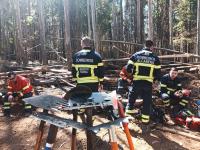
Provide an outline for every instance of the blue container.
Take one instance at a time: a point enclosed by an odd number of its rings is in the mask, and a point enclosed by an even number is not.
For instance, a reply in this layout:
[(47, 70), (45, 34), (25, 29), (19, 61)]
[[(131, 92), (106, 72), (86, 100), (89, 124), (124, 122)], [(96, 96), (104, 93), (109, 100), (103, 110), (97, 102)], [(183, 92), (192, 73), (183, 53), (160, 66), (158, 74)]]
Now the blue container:
[(198, 110), (197, 109), (198, 113), (198, 117), (200, 117), (200, 100), (198, 100), (195, 102), (197, 104), (197, 108)]

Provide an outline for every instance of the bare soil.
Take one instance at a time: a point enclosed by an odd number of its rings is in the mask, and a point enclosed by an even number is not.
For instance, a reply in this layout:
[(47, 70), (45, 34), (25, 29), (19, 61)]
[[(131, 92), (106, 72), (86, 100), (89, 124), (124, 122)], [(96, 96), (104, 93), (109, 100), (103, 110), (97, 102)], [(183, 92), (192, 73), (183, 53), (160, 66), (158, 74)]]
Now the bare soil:
[[(21, 106), (16, 106), (16, 108), (13, 108), (15, 116), (11, 118), (0, 117), (0, 150), (25, 150), (34, 149), (35, 142), (40, 121), (36, 120), (35, 118), (22, 116), (19, 110)], [(141, 134), (140, 129), (134, 122), (129, 124), (131, 134), (133, 138), (134, 145), (136, 150), (153, 150), (151, 149), (158, 150), (200, 150), (200, 142), (196, 140), (176, 134), (174, 134), (167, 132), (163, 132), (159, 130), (152, 130), (150, 134)], [(58, 132), (56, 141), (53, 148), (56, 150), (65, 150), (70, 149), (71, 139), (71, 128), (64, 129), (59, 129)], [(94, 139), (95, 150), (106, 150), (110, 149), (109, 140), (109, 136), (107, 130), (101, 130), (96, 136), (95, 141)], [(126, 137), (121, 127), (116, 127), (116, 134), (120, 149), (129, 150), (127, 142)], [(77, 149), (81, 150), (86, 149), (86, 140), (85, 131), (78, 131), (77, 136)], [(53, 95), (61, 95), (64, 93), (54, 88), (56, 87), (51, 87), (44, 89), (42, 86), (40, 90), (45, 92), (39, 94), (45, 94), (49, 93)], [(198, 87), (200, 82), (199, 80), (195, 80), (189, 84), (190, 88), (194, 91), (193, 93), (195, 97), (199, 97), (199, 91)], [(42, 149), (44, 149), (46, 139), (49, 125), (47, 124), (45, 130), (42, 142)], [(94, 123), (99, 124), (108, 121), (104, 118), (96, 117)], [(1, 106), (0, 104), (0, 114), (1, 112)]]
[[(35, 118), (29, 117), (24, 117), (20, 115), (20, 112), (17, 112), (13, 118), (0, 117), (0, 150), (23, 150), (34, 149), (34, 146), (40, 121), (36, 120)], [(177, 134), (173, 134), (168, 132), (163, 132), (159, 130), (152, 130), (150, 134), (141, 134), (140, 131), (141, 130), (134, 122), (129, 124), (131, 134), (133, 138), (134, 145), (136, 150), (149, 150), (153, 149), (158, 150), (200, 150), (200, 142)], [(70, 149), (71, 137), (71, 128), (64, 129), (59, 129), (54, 147), (55, 150), (63, 150)], [(96, 136), (94, 141), (95, 145), (94, 150), (106, 150), (110, 149), (109, 140), (109, 136), (107, 130), (102, 129)], [(120, 149), (129, 150), (127, 142), (126, 137), (121, 127), (116, 127), (116, 134)], [(86, 149), (86, 140), (85, 131), (82, 130), (77, 132), (77, 149), (81, 150)], [(45, 129), (45, 133), (43, 137), (42, 144), (42, 149), (44, 149), (45, 141), (47, 136), (48, 130), (49, 125), (47, 124)], [(104, 118), (96, 117), (95, 118), (94, 124), (99, 124), (108, 121)]]

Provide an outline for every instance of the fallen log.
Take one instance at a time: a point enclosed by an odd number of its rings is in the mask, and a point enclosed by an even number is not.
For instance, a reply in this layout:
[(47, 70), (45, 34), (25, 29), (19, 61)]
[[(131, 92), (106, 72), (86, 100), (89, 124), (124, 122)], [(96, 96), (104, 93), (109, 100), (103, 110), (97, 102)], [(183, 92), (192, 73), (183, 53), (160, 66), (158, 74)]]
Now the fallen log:
[(171, 132), (169, 133), (177, 134), (182, 136), (187, 137), (194, 140), (199, 141), (200, 141), (200, 137), (195, 135), (190, 134), (193, 132), (189, 132), (179, 131), (176, 129), (165, 127), (156, 126), (155, 129), (166, 132)]
[(122, 50), (116, 46), (114, 44), (112, 48), (114, 48), (120, 52), (121, 52), (130, 57), (132, 54), (128, 53), (123, 50)]
[(196, 58), (200, 58), (200, 56), (198, 55), (197, 55), (186, 53), (182, 54), (178, 54), (166, 55), (159, 56), (160, 59), (164, 59), (175, 58), (190, 58), (191, 57)]
[(64, 83), (65, 83), (70, 86), (73, 87), (77, 86), (63, 79), (58, 78), (60, 79), (59, 80), (63, 82)]
[(102, 61), (104, 62), (109, 62), (122, 61), (127, 61), (131, 58), (127, 57), (129, 58), (125, 58), (113, 59), (108, 59)]
[[(44, 71), (48, 71), (48, 68), (44, 67), (46, 68), (42, 67), (37, 67), (31, 70), (15, 71), (13, 71), (17, 74), (22, 74), (35, 73)], [(10, 72), (2, 72), (1, 74), (0, 72), (0, 76), (8, 76), (6, 75)]]

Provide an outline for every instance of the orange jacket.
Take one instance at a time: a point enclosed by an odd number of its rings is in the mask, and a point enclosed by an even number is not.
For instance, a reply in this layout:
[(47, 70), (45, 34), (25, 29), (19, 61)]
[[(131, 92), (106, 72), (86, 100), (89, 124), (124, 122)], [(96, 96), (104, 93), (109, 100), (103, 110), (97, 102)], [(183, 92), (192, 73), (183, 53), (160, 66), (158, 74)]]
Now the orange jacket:
[(119, 76), (124, 80), (131, 79), (129, 80), (133, 80), (133, 75), (127, 72), (126, 67), (125, 65), (120, 72)]
[(33, 89), (32, 85), (31, 85), (29, 80), (26, 78), (22, 76), (18, 75), (16, 75), (16, 81), (12, 80), (8, 80), (8, 91), (10, 92), (14, 92), (18, 93), (22, 96), (24, 95), (22, 94), (26, 94), (29, 93), (33, 91)]

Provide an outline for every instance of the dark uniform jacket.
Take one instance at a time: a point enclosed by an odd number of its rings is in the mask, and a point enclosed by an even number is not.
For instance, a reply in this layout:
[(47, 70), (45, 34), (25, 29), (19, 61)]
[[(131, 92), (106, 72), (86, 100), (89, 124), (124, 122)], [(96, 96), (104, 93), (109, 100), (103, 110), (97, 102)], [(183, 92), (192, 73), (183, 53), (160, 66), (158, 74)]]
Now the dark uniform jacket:
[(160, 70), (161, 68), (159, 58), (147, 48), (145, 48), (137, 52), (131, 56), (130, 60), (128, 62), (127, 70), (129, 73), (133, 72), (133, 77), (134, 81), (147, 81), (151, 83), (155, 80), (160, 80), (161, 71)]
[(86, 48), (74, 54), (73, 58), (72, 71), (73, 79), (79, 84), (96, 83), (102, 82), (104, 77), (104, 70), (101, 56), (100, 55), (100, 54), (95, 51), (88, 48)]
[(161, 93), (166, 93), (170, 95), (171, 94), (175, 94), (173, 93), (179, 90), (182, 90), (182, 86), (179, 78), (177, 77), (173, 80), (171, 79), (169, 74), (164, 75), (161, 79)]

